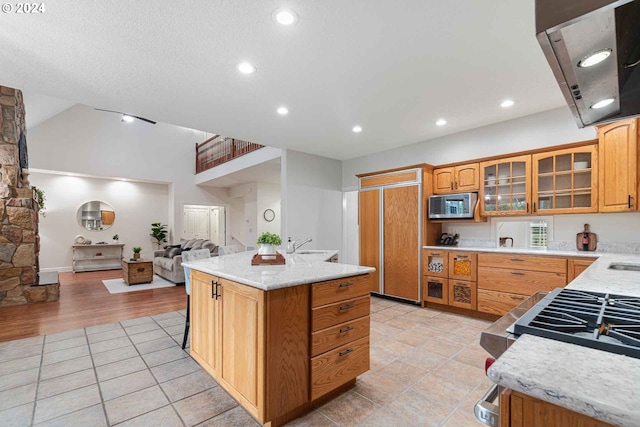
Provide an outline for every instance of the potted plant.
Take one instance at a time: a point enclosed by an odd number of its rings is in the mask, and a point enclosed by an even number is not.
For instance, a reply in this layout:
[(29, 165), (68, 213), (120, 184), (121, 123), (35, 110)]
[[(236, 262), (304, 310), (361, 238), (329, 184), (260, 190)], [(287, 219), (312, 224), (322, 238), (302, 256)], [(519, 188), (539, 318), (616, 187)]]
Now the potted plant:
[(275, 255), (276, 251), (275, 247), (281, 245), (282, 241), (279, 235), (272, 233), (268, 232), (264, 232), (258, 237), (257, 242), (260, 246), (257, 254), (264, 255)]
[(151, 224), (151, 232), (150, 236), (153, 237), (158, 245), (158, 248), (160, 248), (161, 244), (167, 242), (166, 237), (167, 237), (167, 233), (166, 229), (167, 225), (164, 225), (159, 222)]
[(119, 236), (120, 235), (116, 234), (112, 237), (114, 243), (117, 244), (119, 240)]
[(140, 253), (142, 249), (141, 247), (134, 247), (132, 248), (133, 254), (133, 258), (135, 259), (139, 259), (140, 257)]
[(32, 188), (34, 192), (34, 198), (38, 204), (38, 212), (42, 217), (46, 217), (46, 206), (45, 208), (46, 197), (44, 191), (34, 186), (32, 186)]

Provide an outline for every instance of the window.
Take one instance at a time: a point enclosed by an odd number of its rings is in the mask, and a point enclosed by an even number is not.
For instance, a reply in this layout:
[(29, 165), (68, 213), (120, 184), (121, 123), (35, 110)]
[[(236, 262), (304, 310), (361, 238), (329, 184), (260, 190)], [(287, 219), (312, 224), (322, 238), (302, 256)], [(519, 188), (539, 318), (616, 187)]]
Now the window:
[(547, 245), (547, 222), (545, 221), (530, 222), (530, 229), (529, 236), (530, 248), (546, 249)]

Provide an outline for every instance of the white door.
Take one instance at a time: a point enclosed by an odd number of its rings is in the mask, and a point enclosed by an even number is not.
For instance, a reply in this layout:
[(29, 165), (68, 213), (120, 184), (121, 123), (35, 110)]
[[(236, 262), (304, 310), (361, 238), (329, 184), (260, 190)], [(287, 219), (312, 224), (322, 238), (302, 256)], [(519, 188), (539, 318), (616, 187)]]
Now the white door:
[(226, 244), (225, 207), (221, 206), (216, 206), (210, 208), (210, 240), (219, 246), (225, 246)]
[(184, 207), (184, 226), (183, 239), (209, 239), (209, 207)]

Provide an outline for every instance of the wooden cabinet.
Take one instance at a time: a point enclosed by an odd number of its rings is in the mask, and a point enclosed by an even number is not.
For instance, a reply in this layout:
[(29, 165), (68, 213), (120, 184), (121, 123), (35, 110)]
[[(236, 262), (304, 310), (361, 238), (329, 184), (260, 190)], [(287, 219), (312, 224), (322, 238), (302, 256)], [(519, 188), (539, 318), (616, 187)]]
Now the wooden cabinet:
[(93, 271), (118, 269), (122, 268), (122, 255), (124, 244), (81, 244), (72, 246), (73, 250), (72, 266), (73, 272)]
[(477, 273), (477, 258), (478, 254), (473, 252), (464, 252), (456, 251), (449, 253), (449, 278), (466, 281), (476, 281)]
[(151, 283), (153, 279), (153, 262), (140, 259), (136, 261), (132, 261), (123, 259), (122, 264), (123, 280), (129, 285), (147, 283)]
[(500, 395), (500, 427), (523, 427), (534, 426), (557, 427), (612, 427), (612, 425), (576, 412), (509, 389), (504, 389)]
[(359, 248), (360, 256), (359, 261), (360, 265), (368, 266), (376, 268), (375, 272), (371, 273), (372, 277), (370, 291), (378, 293), (381, 292), (380, 285), (380, 244), (381, 240), (380, 227), (380, 191), (378, 189), (363, 191), (362, 189), (359, 193)]
[(598, 192), (598, 158), (596, 145), (541, 153), (532, 155), (533, 171), (533, 212), (541, 214), (597, 212), (598, 208), (597, 200)]
[(473, 282), (450, 279), (448, 288), (449, 292), (448, 304), (452, 306), (472, 310), (476, 310), (477, 304), (477, 283)]
[(215, 298), (216, 286), (219, 280), (218, 278), (195, 271), (191, 271), (191, 277), (190, 330), (191, 354), (205, 369), (215, 377), (219, 371), (220, 323), (220, 309), (218, 300)]
[(425, 250), (424, 256), (426, 267), (423, 271), (422, 292), (422, 306), (429, 302), (463, 308), (475, 311), (477, 304), (476, 272), (477, 268), (477, 254), (472, 252), (444, 250)]
[(631, 119), (606, 125), (598, 128), (599, 142), (599, 212), (621, 212), (638, 210), (638, 119)]
[(479, 163), (473, 163), (451, 167), (434, 169), (433, 174), (433, 194), (442, 194), (477, 191), (479, 190)]
[(449, 250), (423, 250), (423, 274), (429, 276), (434, 277), (449, 278), (449, 273), (448, 263), (449, 261)]
[(481, 215), (490, 216), (523, 215), (530, 212), (529, 205), (531, 198), (531, 185), (530, 181), (531, 155), (525, 155), (516, 157), (506, 158), (480, 163), (480, 190), (479, 197), (481, 205)]
[(505, 314), (529, 296), (539, 291), (550, 291), (558, 287), (564, 287), (567, 283), (567, 262), (566, 258), (545, 257), (528, 255), (489, 253), (479, 253), (478, 258), (477, 310), (482, 312), (499, 315)]
[(447, 305), (449, 301), (449, 280), (445, 278), (425, 276), (423, 280), (423, 302), (429, 302)]
[(597, 259), (591, 258), (568, 258), (567, 277), (567, 281), (568, 283), (572, 281), (581, 273), (589, 267)]

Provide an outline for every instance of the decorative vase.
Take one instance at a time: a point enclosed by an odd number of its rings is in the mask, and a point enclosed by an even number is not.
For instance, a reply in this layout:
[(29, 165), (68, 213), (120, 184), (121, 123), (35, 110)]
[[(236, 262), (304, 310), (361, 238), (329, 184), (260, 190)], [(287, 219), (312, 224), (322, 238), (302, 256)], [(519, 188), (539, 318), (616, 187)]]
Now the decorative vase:
[(272, 244), (260, 244), (260, 246), (258, 250), (258, 254), (263, 256), (263, 258), (268, 259), (275, 259), (276, 251), (276, 247)]
[(139, 259), (140, 257), (140, 253), (134, 253), (133, 256), (134, 259)]

